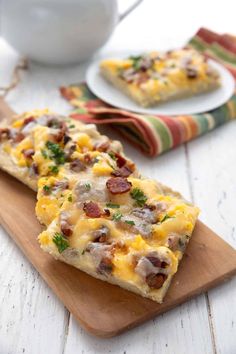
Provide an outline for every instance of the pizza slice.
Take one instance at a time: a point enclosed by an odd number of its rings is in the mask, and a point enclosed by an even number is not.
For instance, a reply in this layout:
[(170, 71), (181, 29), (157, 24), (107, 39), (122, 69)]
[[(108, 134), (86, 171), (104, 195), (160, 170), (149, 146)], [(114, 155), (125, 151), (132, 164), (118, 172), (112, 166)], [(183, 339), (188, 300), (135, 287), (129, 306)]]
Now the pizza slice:
[[(170, 284), (173, 275), (177, 272), (178, 266), (193, 231), (198, 214), (198, 209), (183, 199), (179, 194), (152, 180), (136, 177), (131, 173), (125, 178), (115, 172), (98, 176), (94, 173), (93, 168), (87, 168), (85, 172), (78, 175), (78, 179), (73, 188), (66, 196), (55, 218), (44, 232), (39, 235), (39, 241), (43, 250), (49, 253), (55, 258), (65, 262), (97, 278), (120, 286), (148, 298), (161, 303)], [(38, 204), (41, 204), (42, 194), (38, 195)]]
[(86, 125), (78, 121), (52, 113), (47, 110), (36, 110), (16, 116), (11, 124), (5, 121), (1, 122), (0, 129), (0, 168), (12, 175), (27, 185), (34, 190), (37, 190), (37, 183), (40, 177), (54, 177), (60, 174), (60, 176), (69, 175), (71, 180), (75, 177), (75, 173), (80, 171), (82, 167), (76, 164), (76, 156), (81, 155), (86, 159), (86, 154), (91, 151), (94, 158), (103, 151), (110, 149), (117, 153), (122, 153), (122, 149), (120, 143), (116, 141), (112, 141), (99, 133), (94, 125)]
[(220, 86), (220, 76), (216, 69), (212, 67), (206, 58), (198, 52), (192, 49), (183, 48), (185, 49), (174, 50), (164, 53), (152, 52), (137, 56), (131, 56), (125, 59), (111, 59), (103, 60), (100, 64), (100, 71), (102, 76), (116, 87), (135, 101), (140, 105), (145, 107), (157, 105), (162, 102), (192, 96), (201, 93), (216, 89)]

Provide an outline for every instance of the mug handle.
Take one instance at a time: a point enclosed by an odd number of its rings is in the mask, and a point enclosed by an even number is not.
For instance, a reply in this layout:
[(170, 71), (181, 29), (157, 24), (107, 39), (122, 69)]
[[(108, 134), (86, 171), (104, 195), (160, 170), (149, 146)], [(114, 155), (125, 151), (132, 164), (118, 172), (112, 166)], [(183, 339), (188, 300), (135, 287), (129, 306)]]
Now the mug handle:
[(136, 0), (129, 8), (119, 15), (118, 22), (120, 22), (135, 9), (143, 0)]

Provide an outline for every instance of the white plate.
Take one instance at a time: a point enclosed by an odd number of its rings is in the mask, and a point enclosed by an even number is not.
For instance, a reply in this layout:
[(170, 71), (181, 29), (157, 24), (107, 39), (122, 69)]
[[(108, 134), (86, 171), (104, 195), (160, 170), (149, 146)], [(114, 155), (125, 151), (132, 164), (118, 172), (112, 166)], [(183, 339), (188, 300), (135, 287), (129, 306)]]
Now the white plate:
[[(235, 80), (229, 71), (223, 66), (213, 60), (209, 60), (209, 63), (220, 73), (222, 86), (211, 92), (197, 95), (193, 97), (163, 103), (151, 108), (143, 108), (137, 104), (128, 97), (105, 80), (99, 73), (99, 63), (101, 59), (92, 63), (89, 67), (86, 74), (86, 80), (89, 88), (99, 98), (113, 106), (121, 108), (129, 111), (138, 112), (138, 113), (168, 115), (195, 114), (209, 111), (222, 105), (233, 95), (235, 87)], [(114, 56), (122, 58), (129, 56), (129, 54), (122, 54)]]

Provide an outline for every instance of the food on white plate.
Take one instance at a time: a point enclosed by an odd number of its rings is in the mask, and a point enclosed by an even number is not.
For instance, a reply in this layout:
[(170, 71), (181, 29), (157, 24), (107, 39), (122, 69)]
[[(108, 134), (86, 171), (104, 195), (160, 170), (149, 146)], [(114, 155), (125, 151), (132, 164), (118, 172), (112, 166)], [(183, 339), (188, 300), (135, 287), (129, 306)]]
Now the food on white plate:
[(143, 107), (153, 106), (166, 101), (189, 97), (201, 93), (210, 91), (219, 87), (221, 83), (220, 76), (218, 72), (208, 61), (202, 54), (193, 49), (183, 48), (184, 49), (172, 50), (164, 53), (158, 52), (151, 52), (122, 59), (106, 59), (100, 62), (100, 71), (102, 76), (108, 81)]
[(6, 121), (1, 122), (0, 127), (0, 168), (4, 170), (26, 184), (32, 189), (37, 190), (37, 182), (39, 177), (48, 176), (55, 176), (57, 173), (75, 176), (72, 172), (79, 171), (79, 166), (72, 168), (71, 163), (71, 155), (75, 156), (81, 153), (85, 155), (89, 151), (93, 151), (94, 157), (109, 145), (111, 149), (117, 152), (121, 151), (121, 146), (119, 142), (115, 141), (111, 142), (107, 137), (100, 134), (92, 124), (86, 125), (73, 119), (55, 114), (47, 110), (37, 110), (21, 114), (14, 117), (11, 125)]

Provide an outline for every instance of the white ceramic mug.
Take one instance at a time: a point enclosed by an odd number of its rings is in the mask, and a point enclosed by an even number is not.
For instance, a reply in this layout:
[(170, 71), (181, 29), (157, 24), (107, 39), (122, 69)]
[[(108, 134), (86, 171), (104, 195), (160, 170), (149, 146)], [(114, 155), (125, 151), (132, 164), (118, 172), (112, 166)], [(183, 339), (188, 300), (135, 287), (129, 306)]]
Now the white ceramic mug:
[(121, 20), (137, 6), (142, 0), (138, 0), (124, 13), (120, 15), (118, 13), (116, 0), (2, 0), (0, 14), (1, 34), (6, 41), (19, 52), (23, 55), (33, 60), (48, 64), (62, 64), (79, 63), (91, 57), (97, 50), (103, 46), (110, 36), (119, 20)]

